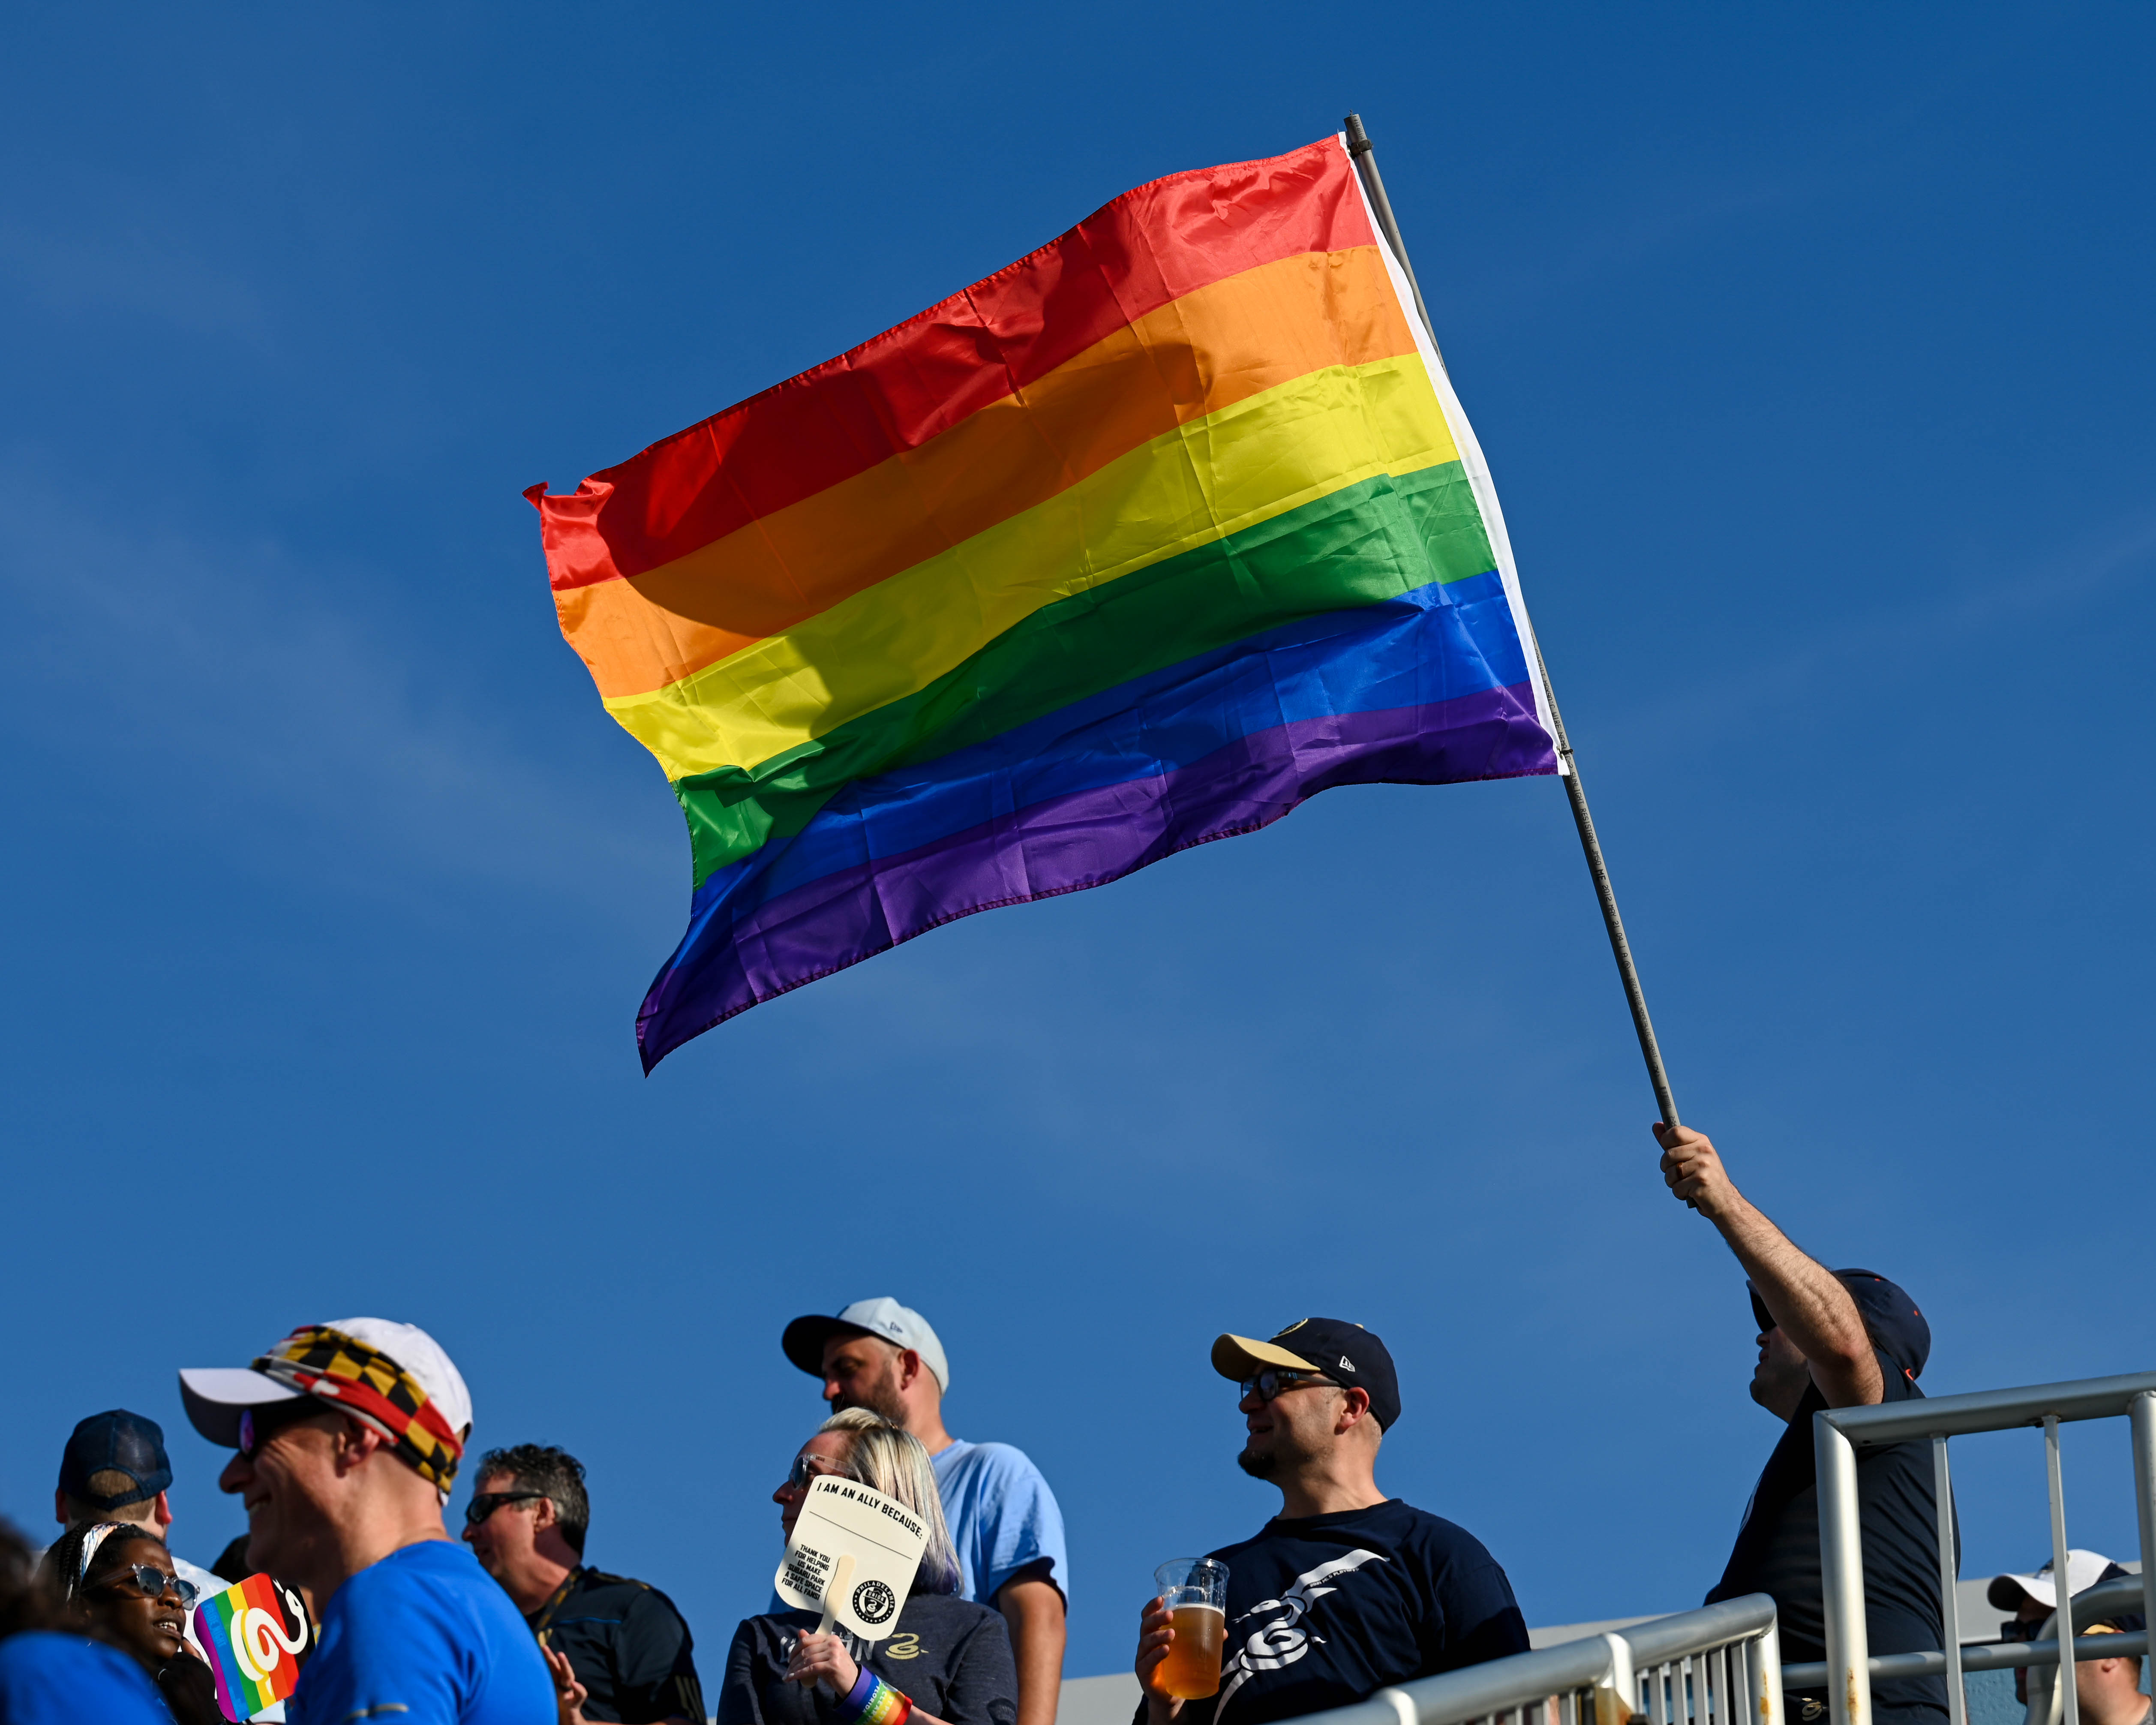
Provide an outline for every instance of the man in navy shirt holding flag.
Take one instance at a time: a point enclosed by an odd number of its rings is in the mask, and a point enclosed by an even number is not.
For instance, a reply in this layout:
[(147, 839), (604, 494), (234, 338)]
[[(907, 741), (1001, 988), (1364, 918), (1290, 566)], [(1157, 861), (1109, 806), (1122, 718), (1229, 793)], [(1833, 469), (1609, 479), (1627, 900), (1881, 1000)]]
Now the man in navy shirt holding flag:
[(1476, 1538), (1452, 1522), (1386, 1496), (1373, 1480), (1379, 1445), (1402, 1411), (1394, 1365), (1380, 1338), (1352, 1322), (1313, 1317), (1265, 1341), (1223, 1334), (1211, 1351), (1214, 1370), (1240, 1384), (1248, 1437), (1238, 1465), (1281, 1489), (1283, 1510), (1251, 1539), (1210, 1553), (1229, 1567), (1221, 1687), (1212, 1698), (1178, 1701), (1160, 1692), (1155, 1676), (1173, 1640), (1171, 1615), (1159, 1599), (1149, 1603), (1142, 1618), (1136, 1669), (1145, 1693), (1138, 1725), (1255, 1725), (1358, 1702), (1383, 1687), (1527, 1650), (1527, 1631), (1504, 1570)]
[[(1699, 1132), (1656, 1124), (1662, 1174), (1671, 1192), (1718, 1230), (1746, 1273), (1760, 1350), (1749, 1392), (1754, 1402), (1786, 1424), (1760, 1475), (1722, 1578), (1707, 1595), (1707, 1604), (1763, 1591), (1776, 1600), (1783, 1660), (1794, 1665), (1826, 1659), (1813, 1424), (1816, 1411), (1922, 1399), (1917, 1383), (1928, 1357), (1932, 1333), (1915, 1301), (1899, 1286), (1870, 1270), (1830, 1271), (1797, 1246), (1736, 1188), (1712, 1142)], [(1935, 1484), (1928, 1444), (1920, 1440), (1861, 1448), (1856, 1463), (1867, 1639), (1871, 1656), (1937, 1651), (1943, 1625)], [(1873, 1725), (1944, 1725), (1948, 1717), (1945, 1678), (1936, 1676), (1874, 1680)], [(1784, 1701), (1790, 1725), (1809, 1725), (1830, 1711), (1825, 1690), (1789, 1691)]]

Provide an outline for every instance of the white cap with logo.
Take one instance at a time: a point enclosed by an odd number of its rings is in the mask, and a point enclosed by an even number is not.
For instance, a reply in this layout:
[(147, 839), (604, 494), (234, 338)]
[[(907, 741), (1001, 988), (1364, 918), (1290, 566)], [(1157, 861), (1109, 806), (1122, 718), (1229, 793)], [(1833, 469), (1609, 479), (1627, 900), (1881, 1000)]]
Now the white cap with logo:
[(824, 1345), (832, 1336), (866, 1332), (917, 1354), (946, 1394), (949, 1389), (949, 1369), (942, 1346), (934, 1330), (921, 1315), (887, 1296), (854, 1301), (833, 1316), (810, 1314), (792, 1320), (783, 1334), (782, 1347), (788, 1359), (803, 1371), (821, 1378)]

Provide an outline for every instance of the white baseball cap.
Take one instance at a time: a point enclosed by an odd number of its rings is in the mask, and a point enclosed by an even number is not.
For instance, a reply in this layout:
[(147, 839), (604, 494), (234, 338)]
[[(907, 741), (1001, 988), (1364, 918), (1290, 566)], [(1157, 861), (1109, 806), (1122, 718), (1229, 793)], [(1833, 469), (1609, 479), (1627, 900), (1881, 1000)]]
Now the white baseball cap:
[[(333, 1322), (323, 1327), (347, 1335), (385, 1355), (415, 1380), (460, 1440), (468, 1435), (473, 1421), (471, 1399), (465, 1380), (439, 1343), (415, 1325), (362, 1316)], [(295, 1399), (305, 1393), (252, 1368), (184, 1368), (179, 1373), (183, 1404), (194, 1429), (212, 1443), (235, 1449), (239, 1445), (241, 1414), (249, 1409)]]
[(872, 1333), (901, 1348), (915, 1351), (936, 1378), (942, 1392), (948, 1393), (949, 1370), (942, 1345), (926, 1318), (888, 1296), (855, 1301), (834, 1316), (814, 1314), (798, 1317), (787, 1326), (782, 1338), (782, 1347), (788, 1360), (811, 1376), (822, 1377), (824, 1347), (832, 1336), (854, 1332)]
[[(1989, 1604), (2001, 1609), (2018, 1609), (2022, 1594), (2049, 1610), (2057, 1609), (2058, 1597), (2051, 1563), (2047, 1562), (2030, 1574), (2004, 1574), (1992, 1578), (1986, 1593)], [(2077, 1596), (2102, 1580), (2107, 1572), (2118, 1568), (2112, 1558), (2084, 1549), (2070, 1549), (2067, 1554), (2067, 1582), (2069, 1596)]]

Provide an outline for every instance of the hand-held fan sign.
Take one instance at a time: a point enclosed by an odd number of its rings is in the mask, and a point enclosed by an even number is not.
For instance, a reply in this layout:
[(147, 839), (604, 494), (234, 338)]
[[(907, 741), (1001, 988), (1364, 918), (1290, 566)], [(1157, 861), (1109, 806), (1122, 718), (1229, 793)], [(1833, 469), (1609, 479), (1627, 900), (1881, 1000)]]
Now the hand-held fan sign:
[(856, 1481), (822, 1476), (812, 1483), (773, 1584), (780, 1597), (796, 1608), (823, 1612), (824, 1630), (834, 1621), (863, 1640), (875, 1643), (891, 1635), (911, 1586), (926, 1544), (926, 1526), (909, 1508), (895, 1500)]
[(299, 1673), (299, 1656), (308, 1645), (307, 1618), (296, 1597), (287, 1605), (280, 1599), (278, 1586), (269, 1575), (258, 1574), (203, 1600), (192, 1613), (198, 1637), (213, 1669), (220, 1711), (234, 1724), (251, 1718), (292, 1694)]

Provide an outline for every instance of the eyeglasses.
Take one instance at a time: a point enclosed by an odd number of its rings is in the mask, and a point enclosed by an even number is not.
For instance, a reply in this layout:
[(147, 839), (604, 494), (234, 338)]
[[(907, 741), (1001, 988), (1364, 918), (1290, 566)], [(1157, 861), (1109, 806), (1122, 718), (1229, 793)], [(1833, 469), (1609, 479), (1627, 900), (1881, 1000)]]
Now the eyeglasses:
[(489, 1519), (496, 1510), (510, 1503), (547, 1498), (550, 1495), (543, 1491), (520, 1491), (474, 1494), (465, 1512), (467, 1527), (477, 1527)]
[(1270, 1402), (1279, 1395), (1291, 1390), (1316, 1384), (1338, 1386), (1322, 1373), (1278, 1368), (1265, 1368), (1253, 1378), (1240, 1381), (1240, 1393), (1245, 1399), (1255, 1395), (1262, 1402)]
[(125, 1585), (154, 1600), (162, 1599), (167, 1591), (176, 1594), (182, 1609), (192, 1609), (199, 1592), (194, 1585), (172, 1574), (148, 1564), (136, 1564), (104, 1579), (98, 1585)]
[(782, 1489), (795, 1491), (806, 1491), (815, 1478), (827, 1476), (852, 1476), (848, 1470), (827, 1458), (806, 1455), (798, 1455), (793, 1463)]

